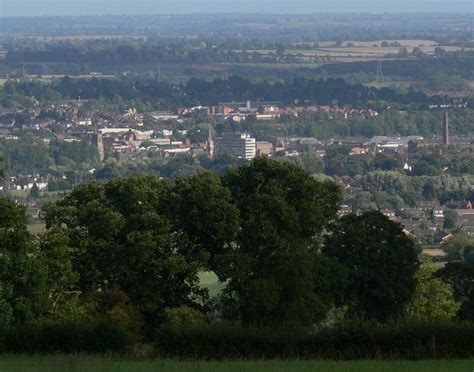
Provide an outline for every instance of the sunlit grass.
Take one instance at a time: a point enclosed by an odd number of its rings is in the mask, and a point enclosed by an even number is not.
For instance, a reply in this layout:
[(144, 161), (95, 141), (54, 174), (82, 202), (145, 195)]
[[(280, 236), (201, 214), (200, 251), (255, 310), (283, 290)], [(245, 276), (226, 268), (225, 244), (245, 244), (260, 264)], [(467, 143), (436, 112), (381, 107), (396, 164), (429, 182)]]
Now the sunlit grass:
[(225, 285), (225, 283), (223, 283), (219, 282), (217, 275), (213, 272), (211, 271), (207, 271), (209, 272), (202, 272), (199, 274), (200, 286), (208, 289), (210, 297), (214, 297), (220, 294), (223, 289), (224, 289)]

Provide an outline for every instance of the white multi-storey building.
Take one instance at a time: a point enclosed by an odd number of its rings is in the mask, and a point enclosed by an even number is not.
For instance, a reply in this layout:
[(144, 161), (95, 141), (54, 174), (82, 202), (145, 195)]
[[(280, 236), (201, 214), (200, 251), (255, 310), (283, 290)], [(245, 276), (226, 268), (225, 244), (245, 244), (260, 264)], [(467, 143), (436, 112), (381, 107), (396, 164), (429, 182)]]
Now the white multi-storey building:
[(255, 158), (256, 154), (256, 140), (248, 134), (232, 133), (224, 133), (222, 138), (219, 142), (221, 149), (230, 153), (231, 155), (248, 160)]

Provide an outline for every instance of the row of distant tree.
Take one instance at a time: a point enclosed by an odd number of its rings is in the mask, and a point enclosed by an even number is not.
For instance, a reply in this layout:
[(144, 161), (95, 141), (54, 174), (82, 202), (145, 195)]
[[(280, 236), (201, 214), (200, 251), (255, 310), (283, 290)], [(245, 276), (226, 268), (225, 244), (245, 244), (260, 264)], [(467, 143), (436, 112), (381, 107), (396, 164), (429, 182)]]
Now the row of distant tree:
[[(296, 52), (301, 48), (318, 49), (317, 43), (300, 43), (247, 40), (239, 41), (229, 40), (222, 43), (215, 43), (196, 40), (184, 41), (174, 40), (160, 43), (153, 40), (98, 40), (79, 42), (45, 42), (26, 40), (20, 44), (13, 42), (7, 44), (8, 51), (0, 67), (6, 71), (24, 71), (31, 74), (79, 74), (94, 71), (108, 72), (127, 71), (137, 69), (142, 71), (145, 65), (150, 70), (156, 70), (158, 65), (180, 64), (184, 65), (197, 64), (253, 64), (319, 62), (328, 62), (322, 66), (311, 70), (318, 74), (324, 73), (333, 76), (376, 73), (378, 60), (341, 63), (332, 63), (329, 56), (310, 56)], [(384, 41), (381, 46), (398, 46), (398, 52), (386, 55), (391, 58), (383, 61), (383, 72), (388, 77), (399, 79), (427, 80), (436, 75), (458, 76), (471, 81), (474, 71), (472, 67), (473, 53), (470, 49), (454, 51), (447, 51), (441, 47), (435, 48), (434, 53), (424, 53), (421, 47), (415, 47), (409, 50), (396, 41)], [(340, 45), (343, 41), (337, 41), (335, 45)], [(269, 76), (268, 71), (260, 73)], [(290, 49), (297, 50), (288, 53)]]
[(9, 175), (42, 173), (43, 174), (50, 173), (52, 174), (64, 172), (78, 170), (87, 170), (94, 166), (98, 163), (97, 149), (88, 142), (84, 141), (66, 142), (53, 140), (46, 145), (43, 139), (27, 133), (16, 141), (0, 141), (0, 151), (4, 159), (3, 165), (6, 171)]
[[(259, 159), (246, 166), (232, 169), (224, 176), (206, 172), (172, 182), (156, 177), (135, 177), (115, 180), (105, 184), (93, 183), (80, 186), (56, 203), (45, 207), (47, 231), (36, 238), (27, 233), (25, 212), (8, 199), (0, 199), (1, 270), (0, 317), (4, 324), (32, 324), (42, 321), (105, 319), (119, 325), (137, 337), (151, 337), (172, 316), (186, 328), (197, 319), (205, 323), (203, 314), (215, 319), (276, 327), (294, 325), (308, 329), (324, 321), (364, 319), (384, 322), (397, 318), (432, 320), (472, 319), (474, 299), (472, 293), (473, 267), (468, 263), (454, 263), (439, 272), (424, 259), (420, 265), (416, 244), (403, 233), (400, 225), (375, 212), (338, 218), (341, 195), (337, 186), (331, 181), (320, 182), (300, 168), (290, 163)], [(224, 288), (220, 297), (211, 300), (207, 291), (199, 285), (198, 275), (202, 270), (215, 272)]]
[(232, 76), (227, 79), (217, 79), (210, 81), (193, 78), (185, 83), (179, 85), (147, 79), (114, 80), (106, 79), (74, 79), (67, 77), (49, 84), (29, 81), (8, 81), (0, 91), (0, 103), (7, 104), (12, 101), (21, 101), (22, 97), (33, 96), (42, 103), (51, 99), (103, 99), (112, 100), (120, 98), (125, 101), (138, 100), (142, 102), (157, 102), (154, 104), (170, 108), (174, 108), (181, 105), (215, 105), (220, 102), (236, 102), (248, 100), (257, 101), (279, 101), (286, 104), (292, 104), (307, 105), (312, 104), (365, 106), (370, 102), (381, 101), (416, 107), (449, 103), (452, 99), (442, 96), (429, 96), (422, 92), (411, 89), (406, 92), (399, 92), (391, 88), (384, 88), (378, 89), (360, 84), (350, 84), (342, 79), (334, 79), (318, 80), (298, 78), (283, 82), (273, 83), (266, 81), (253, 81), (237, 76)]

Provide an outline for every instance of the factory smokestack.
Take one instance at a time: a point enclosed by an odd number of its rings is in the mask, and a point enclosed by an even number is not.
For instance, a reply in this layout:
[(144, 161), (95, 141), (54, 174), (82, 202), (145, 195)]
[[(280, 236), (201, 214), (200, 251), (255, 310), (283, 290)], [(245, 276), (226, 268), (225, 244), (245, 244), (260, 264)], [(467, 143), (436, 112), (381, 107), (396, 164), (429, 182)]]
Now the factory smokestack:
[(448, 112), (445, 112), (444, 114), (443, 127), (443, 143), (444, 145), (448, 145), (450, 143), (449, 132), (449, 116)]

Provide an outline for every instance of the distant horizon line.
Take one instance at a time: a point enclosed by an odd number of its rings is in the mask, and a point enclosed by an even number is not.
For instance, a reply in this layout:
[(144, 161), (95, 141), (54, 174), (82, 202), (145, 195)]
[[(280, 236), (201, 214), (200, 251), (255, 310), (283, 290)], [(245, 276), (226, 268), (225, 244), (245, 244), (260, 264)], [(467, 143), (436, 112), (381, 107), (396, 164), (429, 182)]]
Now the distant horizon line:
[(0, 18), (48, 18), (69, 17), (73, 18), (88, 17), (142, 17), (165, 16), (172, 16), (219, 15), (262, 16), (305, 16), (328, 15), (340, 16), (341, 15), (383, 15), (390, 16), (413, 15), (447, 16), (457, 15), (458, 16), (465, 16), (474, 15), (474, 9), (461, 12), (415, 12), (408, 11), (402, 12), (387, 12), (375, 11), (371, 12), (365, 11), (357, 12), (351, 11), (353, 12), (312, 12), (298, 13), (278, 12), (274, 13), (250, 12), (201, 12), (179, 13), (172, 13), (136, 14), (118, 14), (114, 13), (92, 14), (53, 14), (31, 15), (4, 15), (0, 14)]

